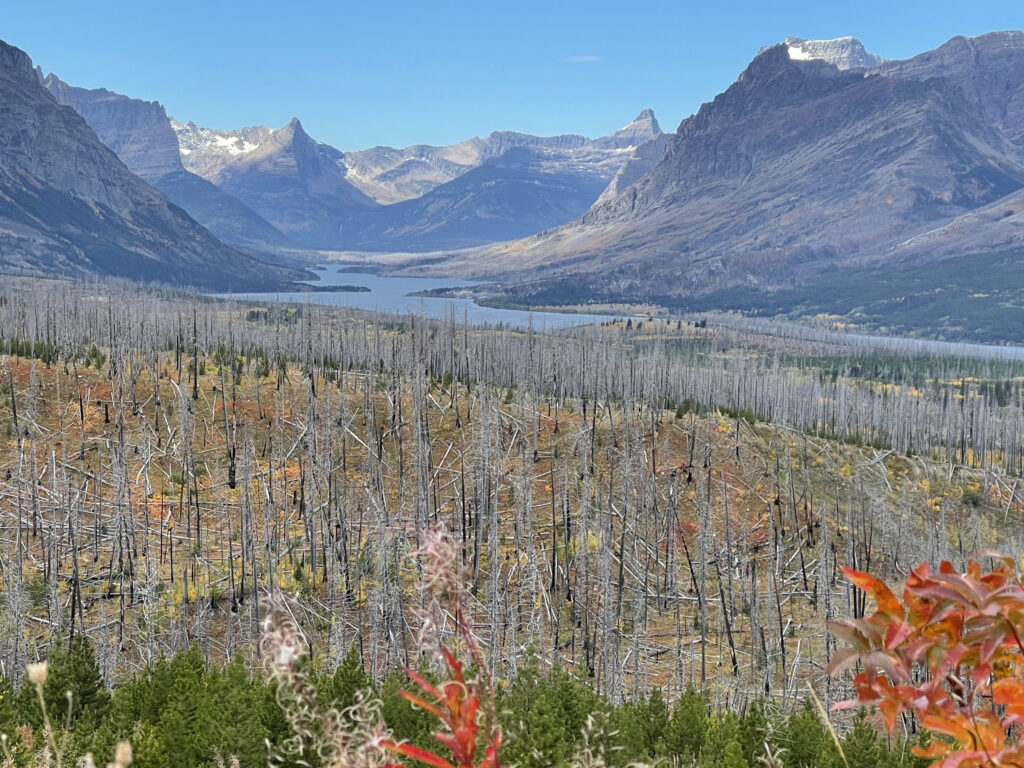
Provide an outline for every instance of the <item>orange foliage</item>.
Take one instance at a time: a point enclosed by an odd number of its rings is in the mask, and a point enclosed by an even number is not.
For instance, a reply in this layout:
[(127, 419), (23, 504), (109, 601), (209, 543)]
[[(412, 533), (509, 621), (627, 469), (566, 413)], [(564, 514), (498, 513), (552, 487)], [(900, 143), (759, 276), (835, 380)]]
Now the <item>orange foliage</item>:
[(911, 571), (899, 600), (884, 583), (865, 573), (843, 568), (847, 580), (876, 600), (876, 612), (864, 618), (832, 623), (831, 630), (848, 644), (832, 659), (831, 675), (859, 664), (854, 681), (856, 699), (838, 704), (837, 708), (877, 705), (890, 732), (903, 712), (915, 714), (923, 728), (937, 736), (927, 748), (915, 748), (917, 755), (934, 759), (935, 768), (973, 768), (977, 766), (1024, 766), (1024, 598), (1021, 568), (1010, 558), (992, 552), (979, 555), (994, 560), (995, 566), (986, 572), (979, 562), (970, 562), (966, 574), (959, 573), (946, 561), (935, 574), (927, 563)]

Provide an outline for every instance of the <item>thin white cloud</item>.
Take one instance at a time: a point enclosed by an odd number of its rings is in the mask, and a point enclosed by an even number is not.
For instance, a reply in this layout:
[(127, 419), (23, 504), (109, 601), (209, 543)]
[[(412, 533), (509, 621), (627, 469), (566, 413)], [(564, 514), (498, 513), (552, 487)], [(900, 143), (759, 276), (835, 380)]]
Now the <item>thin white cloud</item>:
[(564, 61), (571, 63), (594, 63), (602, 61), (602, 57), (593, 55), (584, 55), (582, 56), (569, 56), (564, 58)]

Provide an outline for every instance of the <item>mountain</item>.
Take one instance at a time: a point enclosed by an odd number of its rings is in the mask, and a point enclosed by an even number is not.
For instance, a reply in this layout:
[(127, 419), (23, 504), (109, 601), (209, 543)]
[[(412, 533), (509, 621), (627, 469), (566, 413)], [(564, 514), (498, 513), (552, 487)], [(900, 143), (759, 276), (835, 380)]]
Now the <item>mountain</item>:
[(73, 108), (83, 117), (104, 144), (114, 151), (130, 170), (163, 191), (171, 201), (183, 208), (216, 236), (228, 242), (249, 247), (273, 246), (286, 247), (290, 244), (286, 237), (249, 208), (208, 181), (185, 170), (181, 161), (177, 137), (161, 104), (128, 97), (102, 89), (94, 90), (72, 87), (51, 73), (41, 81), (59, 103)]
[[(515, 132), (494, 132), (486, 140), (476, 139), (458, 145), (463, 160), (470, 156), (469, 147), (478, 164), (416, 198), (354, 214), (345, 224), (341, 233), (341, 247), (348, 249), (404, 251), (424, 251), (465, 248), (530, 235), (562, 224), (584, 214), (627, 163), (638, 144), (651, 144), (663, 136), (652, 111), (646, 109), (631, 123), (611, 136), (591, 140), (579, 135), (541, 137)], [(345, 155), (348, 164), (352, 152)]]
[(474, 138), (449, 146), (417, 145), (400, 149), (382, 146), (345, 153), (345, 164), (348, 171), (347, 177), (352, 184), (379, 203), (386, 205), (416, 198), (478, 166), (493, 155), (486, 140)]
[(184, 166), (246, 202), (292, 238), (312, 247), (388, 251), (456, 249), (524, 236), (567, 222), (585, 212), (628, 160), (636, 146), (661, 134), (653, 112), (645, 110), (632, 123), (610, 136), (593, 140), (577, 135), (539, 137), (517, 132), (497, 132), (448, 147), (417, 146), (404, 149), (384, 147), (345, 153), (309, 138), (296, 119), (283, 129), (255, 127), (234, 131), (217, 131), (173, 121)]
[(218, 241), (164, 195), (131, 172), (73, 109), (62, 106), (43, 86), (27, 54), (0, 41), (0, 265), (6, 273), (60, 277), (112, 276), (225, 289), (276, 285), (303, 276), (297, 271), (266, 265)]
[[(844, 70), (824, 60), (794, 53), (791, 43), (761, 51), (731, 87), (684, 121), (667, 141), (663, 156), (638, 180), (603, 198), (581, 218), (553, 231), (474, 255), (473, 274), (492, 276), (532, 268), (532, 285), (516, 289), (522, 298), (535, 289), (550, 298), (559, 296), (677, 297), (707, 294), (737, 286), (780, 291), (826, 269), (861, 266), (911, 255), (901, 245), (1017, 193), (1024, 187), (1024, 154), (1014, 143), (1019, 83), (1010, 83), (1024, 51), (1013, 34), (1009, 40), (952, 41), (927, 61), (940, 61), (952, 74), (935, 77), (917, 60)], [(916, 259), (931, 258), (915, 250)]]
[(593, 141), (595, 147), (601, 149), (631, 149), (639, 146), (661, 135), (662, 131), (653, 111), (649, 109), (645, 109), (629, 124), (609, 136), (600, 138)]
[(377, 204), (347, 181), (343, 153), (308, 136), (298, 119), (293, 119), (285, 127), (274, 130), (261, 127), (234, 132), (213, 131), (190, 124), (175, 123), (185, 166), (244, 202), (294, 241), (308, 247), (321, 248), (336, 247), (341, 223), (353, 209), (374, 208)]
[(275, 131), (263, 126), (248, 127), (235, 131), (225, 131), (201, 127), (192, 122), (183, 124), (172, 118), (170, 124), (175, 133), (183, 165), (192, 172), (204, 178), (216, 177), (219, 173), (241, 155), (249, 154), (268, 141)]

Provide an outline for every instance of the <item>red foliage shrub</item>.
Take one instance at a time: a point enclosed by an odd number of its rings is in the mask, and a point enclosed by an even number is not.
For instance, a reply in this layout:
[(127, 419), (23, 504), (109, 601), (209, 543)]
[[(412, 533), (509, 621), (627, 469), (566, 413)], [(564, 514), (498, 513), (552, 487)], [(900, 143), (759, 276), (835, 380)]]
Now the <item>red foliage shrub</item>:
[(884, 583), (865, 573), (843, 568), (847, 580), (876, 600), (876, 612), (864, 618), (832, 623), (831, 630), (848, 644), (833, 659), (829, 671), (833, 675), (855, 666), (859, 669), (853, 680), (857, 697), (836, 707), (877, 706), (891, 732), (904, 712), (915, 715), (923, 728), (937, 736), (927, 748), (914, 748), (917, 755), (936, 759), (932, 766), (944, 768), (973, 768), (977, 766), (1024, 766), (1024, 584), (1020, 567), (1013, 559), (992, 552), (979, 555), (993, 564), (990, 570), (984, 570), (980, 562), (972, 561), (963, 575), (945, 561), (935, 574), (927, 563), (920, 565), (909, 574), (900, 600)]

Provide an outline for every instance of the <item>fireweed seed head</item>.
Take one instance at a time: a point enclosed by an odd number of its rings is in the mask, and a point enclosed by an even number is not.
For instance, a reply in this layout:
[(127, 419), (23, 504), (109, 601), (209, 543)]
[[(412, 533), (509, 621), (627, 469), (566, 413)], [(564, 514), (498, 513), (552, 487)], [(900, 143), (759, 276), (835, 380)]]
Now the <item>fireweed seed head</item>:
[(41, 662), (31, 663), (26, 666), (27, 677), (32, 684), (36, 686), (41, 686), (45, 684), (48, 672), (48, 664), (45, 660)]
[(132, 748), (129, 742), (123, 741), (117, 744), (115, 755), (115, 763), (118, 768), (126, 768), (132, 763), (133, 757)]

